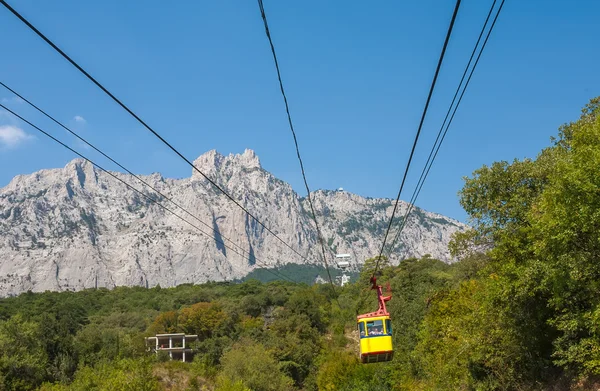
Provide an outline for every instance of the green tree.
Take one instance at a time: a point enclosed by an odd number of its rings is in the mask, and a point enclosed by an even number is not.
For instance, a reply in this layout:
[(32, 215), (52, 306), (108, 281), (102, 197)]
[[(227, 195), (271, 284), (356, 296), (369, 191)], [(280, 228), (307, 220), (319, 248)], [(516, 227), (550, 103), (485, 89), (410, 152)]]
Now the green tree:
[(8, 320), (0, 322), (0, 380), (1, 388), (7, 390), (32, 390), (38, 387), (47, 377), (46, 368), (48, 364), (48, 358), (43, 344), (39, 326), (36, 322), (25, 321), (21, 315), (15, 315)]
[(150, 331), (154, 333), (174, 333), (182, 331), (179, 325), (179, 315), (177, 311), (169, 311), (160, 314), (157, 316), (150, 327)]
[(217, 386), (216, 391), (254, 391), (249, 388), (245, 386), (243, 382), (241, 380), (235, 381), (235, 382), (226, 378), (220, 378)]
[(319, 330), (312, 326), (310, 319), (306, 314), (296, 314), (283, 311), (270, 326), (269, 338), (265, 341), (265, 345), (273, 352), (273, 356), (279, 361), (280, 367), (285, 374), (293, 379), (297, 386), (301, 387), (312, 369), (314, 359), (318, 354), (321, 346)]
[(304, 315), (309, 319), (311, 326), (320, 331), (325, 331), (328, 321), (328, 314), (330, 311), (330, 304), (323, 295), (318, 294), (312, 287), (307, 289), (302, 289), (291, 296), (285, 305), (285, 310), (291, 314)]
[[(600, 162), (600, 99), (595, 98), (585, 107), (579, 120), (563, 126), (551, 147), (545, 149), (533, 160), (494, 163), (491, 167), (484, 166), (467, 179), (461, 194), (461, 203), (469, 215), (475, 229), (471, 237), (495, 245), (484, 261), (483, 268), (476, 264), (477, 273), (467, 272), (465, 276), (483, 278), (495, 276), (493, 283), (485, 282), (485, 290), (473, 296), (473, 305), (466, 308), (491, 310), (504, 324), (505, 343), (497, 343), (493, 357), (513, 356), (504, 369), (498, 367), (484, 377), (492, 383), (514, 388), (517, 381), (548, 380), (560, 373), (559, 366), (576, 376), (600, 375), (600, 335), (597, 330), (600, 308), (600, 263), (597, 258), (600, 248), (600, 240), (597, 233), (600, 226), (600, 181), (597, 172)], [(490, 352), (493, 339), (482, 338), (471, 344), (478, 348), (471, 351), (461, 370), (465, 371), (479, 352)], [(474, 328), (471, 334), (485, 336), (485, 324)], [(470, 248), (457, 241), (453, 250), (457, 253)], [(433, 337), (427, 333), (424, 338)]]
[(457, 289), (450, 290), (435, 300), (426, 316), (421, 333), (421, 338), (415, 351), (421, 377), (425, 379), (426, 389), (446, 390), (467, 389), (478, 389), (485, 390), (518, 388), (522, 383), (521, 374), (522, 366), (527, 364), (526, 346), (522, 345), (512, 317), (503, 312), (503, 308), (490, 301), (490, 291), (499, 288), (496, 276), (484, 281), (471, 280), (463, 282)]
[(157, 380), (152, 373), (152, 365), (150, 361), (144, 360), (123, 359), (110, 362), (101, 362), (92, 367), (88, 366), (82, 367), (76, 374), (74, 381), (69, 385), (68, 390), (75, 391), (159, 391), (159, 385)]
[(356, 355), (346, 351), (332, 350), (324, 356), (317, 375), (317, 384), (318, 390), (327, 391), (386, 391), (391, 389), (391, 385), (388, 381), (390, 377), (389, 374), (389, 367), (384, 364), (372, 365), (360, 364)]
[(598, 328), (600, 317), (600, 238), (598, 234), (600, 227), (600, 177), (597, 172), (600, 165), (600, 98), (595, 98), (585, 107), (579, 120), (562, 127), (559, 137), (552, 148), (556, 162), (548, 179), (548, 183), (535, 207), (530, 210), (530, 219), (532, 226), (535, 257), (545, 260), (548, 284), (551, 295), (548, 305), (556, 311), (549, 322), (557, 328), (559, 335), (555, 341), (554, 357), (559, 365), (585, 375), (600, 375), (600, 332)]
[(356, 356), (348, 352), (338, 351), (334, 351), (327, 357), (324, 363), (320, 366), (317, 378), (317, 384), (319, 390), (329, 391), (338, 390), (345, 384), (353, 372), (360, 364)]
[(222, 370), (218, 377), (218, 383), (222, 388), (224, 384), (236, 384), (241, 382), (243, 385), (254, 391), (280, 391), (291, 390), (294, 381), (280, 371), (278, 363), (270, 352), (262, 345), (250, 340), (241, 341), (224, 354), (221, 361), (222, 365)]
[(184, 308), (179, 311), (178, 322), (177, 322), (180, 329), (189, 334), (197, 334), (200, 339), (204, 339), (209, 338), (216, 333), (225, 322), (227, 317), (227, 315), (219, 304), (215, 303), (205, 303), (201, 302)]
[[(429, 304), (436, 296), (440, 290), (449, 287), (452, 280), (451, 267), (443, 262), (427, 257), (421, 259), (408, 259), (401, 262), (395, 270), (390, 280), (392, 291), (392, 300), (388, 301), (387, 308), (391, 315), (393, 326), (393, 341), (395, 353), (394, 364), (398, 371), (397, 375), (409, 373), (414, 370), (413, 358), (411, 354), (417, 343), (421, 324), (429, 308)], [(374, 301), (375, 293), (371, 291), (373, 305), (377, 306)]]

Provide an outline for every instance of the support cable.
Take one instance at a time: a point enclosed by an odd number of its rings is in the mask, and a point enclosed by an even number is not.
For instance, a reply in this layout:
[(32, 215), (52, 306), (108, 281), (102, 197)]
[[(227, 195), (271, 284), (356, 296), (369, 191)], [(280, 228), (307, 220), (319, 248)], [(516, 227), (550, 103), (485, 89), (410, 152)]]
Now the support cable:
[(469, 75), (453, 111), (452, 108), (463, 83), (464, 78), (468, 71), (488, 22), (494, 8), (497, 0), (494, 0), (478, 39), (462, 77), (451, 104), (437, 136), (436, 141), (433, 146), (418, 183), (409, 203), (409, 207), (402, 220), (401, 225), (389, 249), (390, 256), (394, 252), (395, 245), (407, 223), (408, 217), (412, 210), (432, 166), (437, 156), (437, 155), (464, 95), (473, 74), (493, 29), (504, 4), (505, 0), (502, 1), (492, 23)]
[[(13, 115), (48, 137), (54, 141), (77, 155), (120, 182), (132, 190), (138, 193), (151, 202), (162, 208), (199, 231), (201, 233), (218, 242), (241, 257), (245, 258), (245, 255), (240, 253), (235, 249), (229, 246), (222, 241), (220, 241), (191, 222), (173, 211), (145, 193), (132, 186), (114, 174), (75, 150), (26, 119), (4, 105), (0, 102), (0, 107)], [(279, 278), (283, 277), (290, 282), (297, 283), (297, 282), (286, 277), (277, 275), (271, 269), (265, 269)]]
[(308, 263), (310, 263), (306, 257), (292, 247), (282, 239), (246, 208), (242, 205), (213, 180), (201, 171), (187, 158), (157, 132), (144, 121), (133, 111), (86, 71), (77, 63), (54, 43), (42, 33), (4, 0), (0, 0), (1, 4), (26, 25), (36, 34), (56, 51), (106, 94), (140, 123), (145, 128), (149, 131), (190, 166), (210, 183), (214, 187), (221, 192), (255, 221), (278, 240)]
[(429, 92), (413, 144), (406, 168), (395, 203), (392, 214), (388, 224), (384, 238), (373, 274), (374, 277), (378, 269), (380, 261), (382, 257), (387, 239), (399, 204), (400, 198), (407, 176), (423, 125), (433, 93), (439, 72), (441, 68), (446, 50), (448, 45), (458, 12), (460, 6), (461, 0), (457, 0), (441, 53), (437, 65), (433, 80), (430, 87)]
[(326, 256), (326, 252), (324, 242), (316, 216), (315, 209), (312, 200), (311, 192), (308, 184), (302, 159), (300, 154), (298, 142), (296, 134), (291, 117), (289, 106), (287, 98), (282, 81), (281, 74), (274, 46), (270, 32), (264, 7), (262, 0), (258, 0), (259, 7), (265, 30), (266, 35), (268, 39), (276, 70), (280, 89), (284, 101), (289, 127), (293, 136), (297, 156), (300, 166), (302, 176), (307, 193), (307, 197), (311, 212), (316, 228), (318, 240), (321, 248), (323, 261), (327, 272), (330, 283), (334, 287), (333, 280), (329, 268)]
[[(210, 229), (215, 233), (219, 233), (216, 229), (205, 222), (190, 212), (171, 198), (167, 196), (151, 185), (140, 176), (135, 174), (127, 168), (118, 162), (65, 125), (13, 89), (6, 85), (4, 82), (0, 81), (0, 85), (21, 99), (49, 119), (64, 129), (78, 139), (84, 143), (135, 178), (143, 184), (151, 189), (161, 197), (170, 202), (189, 216), (193, 218), (206, 227)], [(240, 250), (250, 255), (248, 251), (230, 239), (221, 234), (220, 236), (222, 237)], [(215, 239), (220, 244), (224, 245), (223, 241)]]

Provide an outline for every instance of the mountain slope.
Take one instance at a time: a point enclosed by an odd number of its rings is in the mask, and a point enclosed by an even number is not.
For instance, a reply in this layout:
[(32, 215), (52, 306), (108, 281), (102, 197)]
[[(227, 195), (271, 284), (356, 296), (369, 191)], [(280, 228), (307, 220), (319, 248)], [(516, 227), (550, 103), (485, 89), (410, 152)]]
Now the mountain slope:
[[(199, 218), (211, 228), (207, 228), (165, 200), (164, 205), (210, 234), (230, 239), (244, 250), (239, 255), (171, 214), (83, 160), (74, 160), (61, 169), (43, 170), (30, 175), (16, 176), (0, 193), (0, 296), (10, 295), (29, 290), (75, 290), (90, 287), (112, 287), (118, 285), (166, 286), (242, 277), (258, 266), (275, 266), (287, 263), (307, 263), (304, 259), (282, 244), (196, 173), (185, 179), (167, 179), (158, 174), (144, 176), (144, 180)], [(306, 200), (298, 196), (290, 186), (263, 169), (254, 151), (246, 150), (243, 154), (224, 156), (214, 151), (206, 152), (193, 163), (229, 193), (311, 263), (321, 263), (314, 226), (309, 215)], [(329, 263), (333, 262), (335, 252), (354, 254), (354, 261), (359, 263), (377, 254), (394, 203), (390, 199), (368, 199), (342, 191), (317, 191), (312, 194), (328, 248)], [(448, 262), (447, 244), (452, 233), (465, 228), (463, 224), (443, 216), (423, 211), (417, 208), (402, 235), (401, 245), (393, 258), (396, 262), (407, 256), (419, 256), (427, 253)], [(114, 174), (153, 198), (153, 193), (128, 174)], [(400, 204), (400, 214), (406, 210), (407, 203)]]

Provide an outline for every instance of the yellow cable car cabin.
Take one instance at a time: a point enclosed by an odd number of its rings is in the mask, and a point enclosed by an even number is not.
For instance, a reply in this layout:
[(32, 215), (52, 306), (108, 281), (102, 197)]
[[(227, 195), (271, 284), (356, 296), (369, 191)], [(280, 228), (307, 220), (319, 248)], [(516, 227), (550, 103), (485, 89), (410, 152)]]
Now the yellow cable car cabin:
[(361, 362), (366, 363), (371, 363), (389, 361), (393, 358), (392, 333), (391, 321), (388, 315), (378, 317), (369, 317), (358, 320), (358, 325), (360, 337), (360, 352)]
[(378, 295), (379, 309), (375, 312), (364, 314), (357, 316), (357, 321), (360, 340), (360, 358), (362, 363), (372, 363), (389, 361), (393, 359), (392, 329), (391, 320), (386, 308), (385, 303), (391, 299), (391, 296), (382, 296), (382, 287), (376, 284), (376, 279), (374, 276), (371, 280), (373, 289), (377, 290)]

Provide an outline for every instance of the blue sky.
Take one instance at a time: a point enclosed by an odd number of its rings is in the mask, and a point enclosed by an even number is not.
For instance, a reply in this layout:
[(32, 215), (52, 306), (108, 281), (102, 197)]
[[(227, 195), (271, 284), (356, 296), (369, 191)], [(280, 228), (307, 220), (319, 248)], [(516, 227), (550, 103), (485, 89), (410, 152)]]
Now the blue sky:
[[(264, 167), (305, 194), (270, 53), (256, 1), (145, 2), (108, 0), (103, 2), (11, 0), (12, 5), (192, 160), (212, 148), (226, 155), (254, 148)], [(440, 0), (359, 2), (306, 0), (302, 2), (264, 0), (311, 189), (341, 188), (368, 197), (395, 198), (455, 1)], [(577, 119), (581, 107), (592, 97), (600, 94), (600, 53), (597, 49), (597, 25), (600, 5), (600, 1), (508, 0), (444, 144), (416, 205), (465, 221), (466, 217), (456, 197), (465, 175), (493, 161), (536, 156), (562, 123)], [(146, 174), (158, 171), (169, 177), (187, 177), (192, 170), (16, 19), (0, 7), (0, 79), (67, 124), (135, 172)], [(463, 1), (402, 200), (411, 194), (492, 0)], [(0, 186), (6, 185), (12, 177), (45, 168), (62, 167), (75, 156), (7, 115), (0, 112)], [(2, 102), (77, 148), (82, 148), (71, 136), (39, 116), (4, 90), (0, 90)], [(89, 151), (81, 149), (102, 164), (107, 163)]]

